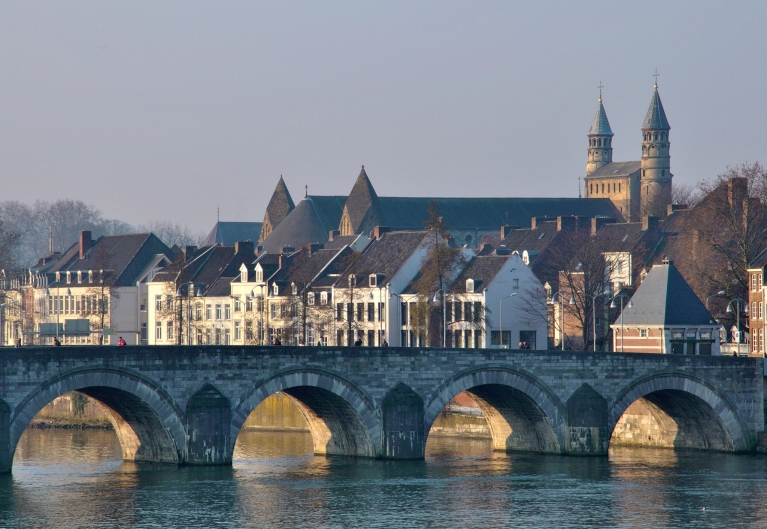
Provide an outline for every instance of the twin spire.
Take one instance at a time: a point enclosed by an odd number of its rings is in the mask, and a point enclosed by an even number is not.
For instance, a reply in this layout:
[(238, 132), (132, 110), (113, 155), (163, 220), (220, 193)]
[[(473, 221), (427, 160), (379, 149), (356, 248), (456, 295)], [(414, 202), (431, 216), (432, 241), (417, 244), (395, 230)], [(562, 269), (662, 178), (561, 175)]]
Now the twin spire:
[[(668, 131), (670, 128), (658, 91), (657, 80), (654, 86), (654, 91), (647, 114), (644, 120), (642, 127), (642, 131), (655, 130), (661, 130)], [(600, 96), (598, 101), (598, 105), (588, 136), (613, 136), (605, 110), (602, 102), (601, 89), (602, 87), (600, 82)]]

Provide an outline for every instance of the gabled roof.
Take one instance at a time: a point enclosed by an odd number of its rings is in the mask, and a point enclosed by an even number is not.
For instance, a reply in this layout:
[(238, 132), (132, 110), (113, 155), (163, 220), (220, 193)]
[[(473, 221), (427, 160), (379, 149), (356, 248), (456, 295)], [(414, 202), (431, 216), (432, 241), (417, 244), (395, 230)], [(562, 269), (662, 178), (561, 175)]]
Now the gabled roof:
[(714, 318), (695, 294), (673, 264), (654, 264), (632, 298), (633, 307), (625, 306), (622, 315), (624, 325), (653, 325), (662, 326), (685, 325), (710, 325), (714, 323)]
[(557, 229), (557, 222), (554, 220), (537, 223), (535, 228), (514, 229), (501, 243), (510, 251), (517, 251), (521, 253), (526, 250), (540, 252), (553, 242), (559, 233)]
[(604, 225), (595, 236), (595, 240), (602, 251), (609, 252), (632, 252), (643, 244), (648, 247), (644, 250), (651, 250), (654, 248), (661, 236), (660, 230), (643, 230), (641, 221), (634, 223), (613, 223)]
[[(290, 213), (295, 207), (292, 199), (282, 176), (281, 176), (270, 200), (265, 212), (264, 223), (269, 223), (272, 229), (276, 228)], [(258, 241), (262, 242), (265, 238), (263, 233), (259, 235)]]
[(767, 264), (767, 249), (759, 254), (748, 266), (749, 269), (764, 269)]
[(592, 172), (587, 178), (589, 179), (599, 177), (599, 178), (612, 177), (624, 177), (632, 175), (639, 172), (641, 168), (641, 161), (630, 161), (626, 162), (612, 162), (607, 164)]
[(642, 126), (642, 130), (670, 130), (670, 126), (667, 120), (657, 88), (655, 85), (655, 88), (648, 111)]
[(381, 208), (378, 197), (365, 171), (363, 165), (361, 171), (348, 197), (344, 206), (344, 211), (348, 216), (353, 233), (358, 233), (363, 224), (366, 219), (374, 219), (368, 222), (371, 226), (377, 224), (381, 216)]
[(300, 290), (306, 287), (311, 287), (314, 282), (334, 273), (340, 273), (346, 265), (343, 261), (343, 257), (351, 253), (351, 249), (345, 248), (341, 250), (319, 250), (310, 256), (307, 251), (303, 250), (292, 255), (288, 266), (278, 271), (271, 277), (269, 281), (281, 281), (287, 284), (296, 283)]
[[(243, 263), (251, 263), (254, 259), (254, 255), (246, 251), (241, 251), (237, 255), (233, 246), (218, 246), (205, 247), (192, 259), (184, 263), (180, 272), (181, 280), (185, 282), (190, 281), (201, 284), (201, 288), (203, 295), (213, 296), (218, 294), (211, 293), (214, 285), (219, 284), (216, 288), (220, 288), (221, 282), (225, 277), (229, 282), (240, 274), (240, 268)], [(175, 281), (178, 272), (171, 267), (167, 267), (156, 274), (153, 282)]]
[(601, 97), (600, 97), (597, 108), (588, 136), (597, 135), (606, 136), (613, 136), (604, 108)]
[(290, 246), (296, 249), (307, 243), (323, 243), (327, 242), (330, 231), (337, 229), (340, 222), (345, 196), (306, 196), (272, 232), (263, 242), (263, 249), (269, 253), (278, 253), (286, 246)]
[(405, 263), (421, 245), (428, 233), (424, 231), (413, 232), (409, 231), (384, 233), (382, 237), (371, 243), (359, 257), (343, 274), (339, 281), (343, 281), (350, 274), (355, 274), (359, 276), (367, 276), (375, 273), (384, 275), (381, 286), (387, 285), (399, 271)]
[(218, 244), (228, 246), (233, 246), (235, 242), (250, 241), (257, 241), (261, 232), (262, 222), (224, 222), (220, 221), (216, 223), (206, 239), (203, 246), (212, 246)]
[(455, 293), (466, 293), (466, 280), (471, 279), (475, 280), (475, 292), (479, 292), (485, 289), (493, 280), (498, 274), (506, 262), (510, 259), (511, 255), (486, 255), (475, 257), (464, 269), (458, 276), (449, 289)]
[(171, 255), (170, 249), (152, 233), (135, 234), (104, 236), (96, 240), (93, 246), (87, 253), (85, 259), (79, 259), (79, 241), (74, 247), (75, 258), (69, 260), (68, 264), (60, 270), (65, 271), (110, 270), (108, 283), (117, 286), (129, 286), (135, 283), (150, 261), (158, 254)]

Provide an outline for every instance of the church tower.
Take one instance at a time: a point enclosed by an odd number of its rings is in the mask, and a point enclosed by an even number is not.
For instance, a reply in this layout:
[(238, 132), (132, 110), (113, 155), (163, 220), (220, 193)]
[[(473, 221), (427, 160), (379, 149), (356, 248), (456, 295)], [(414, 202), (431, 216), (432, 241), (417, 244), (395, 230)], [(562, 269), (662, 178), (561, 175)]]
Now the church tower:
[(670, 152), (669, 133), (670, 127), (660, 99), (656, 82), (650, 105), (642, 127), (643, 136), (640, 180), (641, 204), (641, 214), (657, 216), (663, 219), (667, 214), (667, 209), (672, 200), (672, 175), (670, 171)]
[(611, 144), (613, 135), (603, 106), (600, 90), (600, 97), (598, 101), (598, 106), (591, 127), (588, 134), (589, 145), (588, 152), (588, 159), (586, 169), (586, 177), (590, 176), (596, 170), (612, 162), (612, 148)]

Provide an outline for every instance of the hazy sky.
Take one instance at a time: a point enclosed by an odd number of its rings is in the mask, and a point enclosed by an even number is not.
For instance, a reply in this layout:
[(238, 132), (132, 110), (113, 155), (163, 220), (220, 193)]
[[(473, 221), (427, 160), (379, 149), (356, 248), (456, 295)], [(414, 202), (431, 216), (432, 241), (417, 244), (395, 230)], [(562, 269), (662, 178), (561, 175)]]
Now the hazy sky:
[(641, 125), (651, 99), (654, 70), (658, 68), (660, 93), (671, 127), (671, 165), (675, 183), (691, 183), (720, 174), (727, 165), (767, 160), (767, 2), (476, 2), (190, 2), (0, 2), (0, 200), (77, 198), (98, 206), (105, 216), (140, 225), (152, 219), (177, 221), (200, 231), (211, 229), (220, 205), (222, 220), (259, 220), (281, 173), (297, 202), (305, 193), (347, 195), (363, 163), (380, 196), (578, 196), (578, 178), (585, 171), (588, 129), (595, 111), (601, 79), (605, 108), (614, 131), (614, 161), (640, 159)]

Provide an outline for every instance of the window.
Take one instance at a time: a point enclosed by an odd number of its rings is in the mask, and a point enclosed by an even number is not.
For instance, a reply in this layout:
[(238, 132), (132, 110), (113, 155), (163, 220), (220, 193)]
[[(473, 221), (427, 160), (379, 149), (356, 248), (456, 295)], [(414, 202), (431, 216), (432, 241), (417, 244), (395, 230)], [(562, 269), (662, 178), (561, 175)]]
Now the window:
[(297, 295), (297, 287), (295, 283), (294, 283), (290, 286), (292, 286), (292, 294), (293, 296)]
[(156, 322), (155, 333), (155, 339), (158, 340), (162, 340), (162, 322), (158, 321)]
[(231, 332), (230, 328), (226, 328), (224, 331), (224, 344), (226, 345), (230, 345), (231, 341)]
[(241, 322), (235, 322), (234, 325), (234, 337), (235, 341), (240, 341), (242, 338), (242, 329)]
[(647, 338), (648, 334), (647, 329), (640, 329), (640, 337), (643, 338)]
[(166, 298), (166, 310), (170, 312), (173, 310), (173, 296), (171, 295), (167, 295)]
[(253, 310), (253, 298), (247, 297), (246, 296), (246, 301), (245, 308), (247, 312), (252, 312)]
[(322, 292), (320, 295), (320, 303), (321, 305), (325, 305), (328, 304), (328, 293), (326, 292)]
[(277, 284), (275, 284), (277, 283), (273, 284), (273, 295), (275, 296), (279, 295), (279, 288)]
[(270, 315), (272, 319), (277, 319), (278, 317), (278, 304), (274, 303), (273, 302), (270, 306)]
[(215, 319), (217, 320), (221, 320), (222, 318), (222, 308), (221, 304), (216, 304), (215, 307)]
[(253, 340), (253, 327), (252, 322), (248, 321), (245, 325), (245, 337), (247, 341), (249, 341)]
[(623, 263), (620, 259), (617, 263), (617, 272), (618, 274), (622, 274), (623, 272)]
[(224, 319), (227, 320), (231, 320), (231, 305), (229, 304), (225, 304), (224, 307)]
[(308, 305), (314, 305), (315, 303), (315, 294), (312, 292), (310, 292), (307, 296), (307, 301)]
[(222, 329), (220, 328), (216, 328), (215, 331), (215, 345), (221, 345), (222, 339)]
[(210, 345), (211, 343), (211, 329), (206, 329), (205, 334), (205, 343), (206, 345)]
[(367, 306), (367, 321), (371, 321), (369, 322), (375, 321), (375, 304), (373, 303), (368, 303)]
[(365, 304), (363, 303), (357, 303), (356, 306), (356, 317), (357, 321), (364, 321), (364, 312)]
[(201, 321), (202, 319), (202, 304), (200, 303), (196, 303), (195, 306), (195, 321)]
[(160, 295), (156, 295), (155, 298), (155, 311), (157, 312), (161, 312), (162, 310), (162, 296)]
[(385, 306), (383, 302), (379, 302), (378, 316), (378, 320), (379, 322), (383, 321), (383, 317), (385, 309)]
[(242, 308), (241, 304), (241, 300), (239, 297), (235, 297), (237, 298), (234, 298), (234, 312), (236, 313), (241, 312)]
[(756, 302), (752, 302), (751, 307), (751, 311), (752, 317), (756, 317), (757, 315), (757, 304)]
[(262, 269), (257, 269), (256, 272), (256, 282), (263, 282), (263, 273)]
[(513, 289), (519, 289), (519, 279), (515, 278), (514, 280), (513, 278)]
[(621, 184), (619, 181), (618, 186), (618, 191), (620, 194), (621, 190)]
[(763, 302), (759, 302), (758, 305), (758, 319), (762, 319), (763, 317)]
[(354, 321), (354, 305), (351, 303), (347, 303), (346, 306), (347, 315), (346, 316), (346, 321), (350, 321), (348, 322)]
[(338, 321), (342, 321), (343, 319), (343, 304), (341, 303), (337, 303), (336, 312), (336, 320)]
[(751, 291), (756, 291), (757, 289), (757, 274), (752, 274), (751, 277)]
[(206, 320), (211, 320), (212, 318), (212, 305), (210, 304), (206, 304)]
[(173, 339), (173, 322), (169, 320), (166, 324), (166, 337), (169, 342)]

